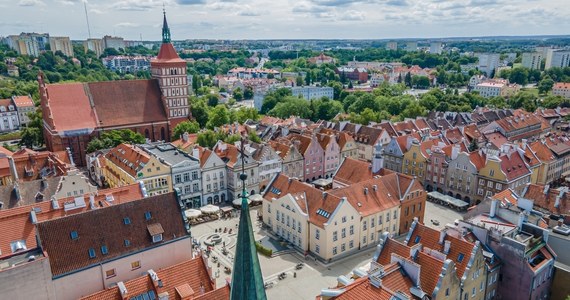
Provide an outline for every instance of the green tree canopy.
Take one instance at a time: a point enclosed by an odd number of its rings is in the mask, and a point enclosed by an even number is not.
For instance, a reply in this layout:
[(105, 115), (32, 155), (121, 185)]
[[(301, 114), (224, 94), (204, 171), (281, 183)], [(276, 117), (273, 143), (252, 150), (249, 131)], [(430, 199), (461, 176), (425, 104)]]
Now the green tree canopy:
[(178, 139), (185, 133), (194, 134), (192, 133), (197, 133), (200, 129), (200, 125), (195, 121), (185, 121), (180, 123), (174, 128), (173, 133), (172, 140), (174, 140)]
[(226, 106), (220, 104), (210, 110), (209, 115), (208, 121), (206, 127), (210, 129), (212, 129), (216, 127), (219, 127), (225, 124), (228, 124), (230, 120), (230, 115), (229, 111), (226, 107)]

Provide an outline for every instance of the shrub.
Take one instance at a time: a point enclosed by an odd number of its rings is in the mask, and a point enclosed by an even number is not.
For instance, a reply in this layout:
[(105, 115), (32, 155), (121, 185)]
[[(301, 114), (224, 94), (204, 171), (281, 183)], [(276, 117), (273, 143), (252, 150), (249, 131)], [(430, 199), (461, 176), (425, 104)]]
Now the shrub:
[(269, 249), (260, 244), (261, 243), (256, 242), (255, 245), (258, 252), (266, 256), (271, 257), (272, 255), (272, 249)]

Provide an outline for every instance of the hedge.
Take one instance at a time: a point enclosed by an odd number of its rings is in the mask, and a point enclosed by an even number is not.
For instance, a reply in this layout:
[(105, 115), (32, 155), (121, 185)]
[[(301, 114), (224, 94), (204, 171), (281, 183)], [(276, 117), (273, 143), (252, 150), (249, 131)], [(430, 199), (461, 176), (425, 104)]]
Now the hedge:
[(272, 249), (269, 249), (260, 244), (261, 243), (255, 242), (255, 245), (258, 252), (266, 256), (271, 257), (273, 252)]

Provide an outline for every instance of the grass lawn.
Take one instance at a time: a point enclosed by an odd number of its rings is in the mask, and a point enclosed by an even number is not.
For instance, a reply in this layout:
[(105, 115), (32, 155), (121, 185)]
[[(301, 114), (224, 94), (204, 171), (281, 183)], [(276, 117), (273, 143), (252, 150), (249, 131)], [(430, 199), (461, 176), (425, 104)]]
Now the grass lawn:
[(9, 132), (11, 133), (1, 134), (0, 137), (0, 141), (6, 141), (10, 140), (19, 139), (21, 138), (21, 132), (19, 131)]

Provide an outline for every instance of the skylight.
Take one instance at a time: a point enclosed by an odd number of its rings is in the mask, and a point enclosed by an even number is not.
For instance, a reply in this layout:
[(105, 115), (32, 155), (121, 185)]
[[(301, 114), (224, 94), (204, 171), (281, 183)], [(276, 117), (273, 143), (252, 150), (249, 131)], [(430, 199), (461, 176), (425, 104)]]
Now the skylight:
[(145, 212), (145, 220), (150, 220), (152, 216), (150, 211), (146, 211), (148, 212)]
[(417, 243), (415, 244), (419, 243), (420, 239), (421, 241), (421, 236), (418, 235), (418, 237), (417, 235), (414, 241), (414, 243)]
[(91, 247), (88, 251), (89, 255), (90, 258), (94, 258), (96, 257), (95, 250), (92, 248)]
[(316, 213), (318, 214), (316, 215), (320, 215), (328, 219), (330, 217), (330, 213), (322, 209), (318, 209)]
[(108, 250), (107, 246), (103, 245), (102, 247), (101, 245), (101, 253), (104, 255), (108, 254)]
[(279, 195), (281, 192), (280, 190), (275, 187), (271, 187), (271, 189), (270, 189), (272, 193)]
[(130, 218), (126, 217), (123, 219), (124, 224), (127, 225), (131, 223)]
[(70, 235), (72, 240), (78, 239), (78, 235), (77, 231), (71, 231)]
[(130, 241), (127, 239), (124, 240), (124, 244), (127, 248), (130, 244)]
[(462, 261), (464, 258), (464, 254), (463, 253), (459, 253), (458, 258), (458, 262), (462, 262)]

